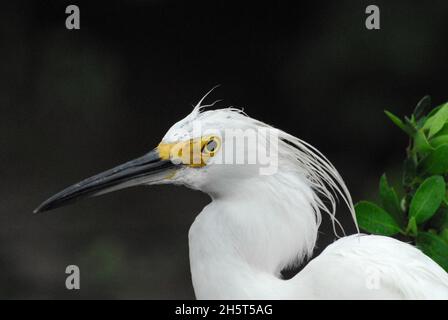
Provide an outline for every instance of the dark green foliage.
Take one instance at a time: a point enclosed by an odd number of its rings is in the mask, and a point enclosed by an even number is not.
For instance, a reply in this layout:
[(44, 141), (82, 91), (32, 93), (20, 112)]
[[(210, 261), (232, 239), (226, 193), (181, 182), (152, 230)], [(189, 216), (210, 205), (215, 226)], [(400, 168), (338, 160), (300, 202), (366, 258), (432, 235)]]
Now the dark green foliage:
[(393, 217), (387, 212), (383, 209), (375, 204), (367, 201), (362, 201), (356, 204), (357, 219), (360, 226), (364, 229), (372, 233), (386, 235), (394, 235), (400, 232), (400, 227)]
[(380, 205), (366, 201), (361, 201), (355, 206), (358, 223), (361, 229), (374, 234), (390, 236), (400, 234), (410, 240), (426, 254), (448, 271), (448, 197), (446, 185), (448, 181), (448, 102), (431, 110), (431, 100), (429, 96), (425, 96), (416, 106), (412, 115), (402, 119), (388, 111), (384, 111), (392, 122), (408, 135), (411, 141), (406, 151), (406, 158), (403, 165), (402, 180), (403, 194), (398, 194), (394, 187), (390, 185), (385, 174), (380, 178), (379, 189)]

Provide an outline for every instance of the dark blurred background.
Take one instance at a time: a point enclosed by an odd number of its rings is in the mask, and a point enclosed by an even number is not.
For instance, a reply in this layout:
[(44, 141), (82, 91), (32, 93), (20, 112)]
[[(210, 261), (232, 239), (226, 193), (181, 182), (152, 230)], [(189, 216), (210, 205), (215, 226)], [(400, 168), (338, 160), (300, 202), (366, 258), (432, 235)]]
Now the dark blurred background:
[[(214, 85), (221, 84), (209, 100), (224, 99), (220, 106), (242, 106), (249, 115), (283, 129), (315, 145), (332, 160), (346, 181), (355, 201), (373, 197), (379, 176), (386, 170), (394, 184), (399, 184), (399, 177), (394, 174), (402, 161), (407, 139), (386, 118), (383, 112), (386, 108), (400, 115), (409, 114), (422, 95), (431, 94), (436, 104), (448, 99), (447, 81), (448, 57), (448, 1), (442, 1), (318, 1), (272, 2), (127, 0), (102, 2), (84, 1), (10, 1), (3, 3), (0, 15), (0, 298), (194, 298), (189, 271), (187, 231), (195, 216), (209, 200), (207, 196), (184, 188), (169, 186), (139, 187), (88, 200), (44, 214), (33, 215), (32, 210), (50, 195), (72, 183), (144, 153), (153, 148), (171, 125), (191, 111), (191, 107)], [(381, 30), (371, 32), (365, 28), (365, 7), (370, 4), (379, 5), (381, 12)], [(65, 290), (65, 267), (72, 263), (81, 268), (81, 291)], [(65, 28), (65, 7), (70, 4), (79, 5), (81, 13), (81, 30), (70, 31)], [(326, 221), (318, 245), (317, 253), (334, 239)], [(350, 232), (354, 231), (346, 209), (341, 207), (338, 215)]]

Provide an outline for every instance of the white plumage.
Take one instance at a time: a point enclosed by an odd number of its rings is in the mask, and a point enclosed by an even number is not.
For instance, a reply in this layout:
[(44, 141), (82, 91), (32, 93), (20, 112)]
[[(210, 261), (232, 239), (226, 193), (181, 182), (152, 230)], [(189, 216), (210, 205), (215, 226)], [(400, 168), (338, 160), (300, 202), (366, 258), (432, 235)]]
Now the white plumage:
[[(330, 214), (333, 221), (337, 221), (335, 217), (335, 194), (342, 196), (354, 217), (354, 212), (350, 195), (336, 169), (315, 149), (301, 140), (279, 130), (279, 137), (284, 140), (278, 145), (279, 159), (279, 171), (272, 176), (244, 175), (245, 167), (214, 166), (212, 161), (203, 169), (186, 168), (172, 181), (209, 193), (213, 201), (197, 216), (189, 232), (190, 260), (193, 283), (197, 298), (202, 299), (419, 299), (448, 298), (448, 275), (443, 269), (413, 246), (388, 237), (368, 235), (354, 235), (341, 238), (329, 246), (290, 281), (281, 279), (280, 272), (285, 267), (302, 262), (311, 255), (316, 241), (322, 210)], [(172, 143), (177, 139), (171, 135), (180, 127), (190, 129), (194, 121), (200, 121), (202, 127), (218, 129), (267, 127), (267, 125), (251, 118), (236, 109), (202, 111), (197, 107), (189, 116), (171, 128), (163, 141)], [(326, 198), (331, 205), (325, 206), (320, 197)], [(224, 151), (227, 144), (223, 141)]]
[[(448, 299), (448, 275), (443, 269), (413, 246), (387, 237), (377, 236), (355, 235), (341, 238), (329, 246), (292, 279), (284, 280), (279, 272), (286, 267), (303, 263), (312, 255), (316, 242), (322, 211), (328, 213), (334, 225), (335, 233), (340, 225), (335, 216), (337, 197), (342, 198), (356, 223), (352, 200), (343, 180), (336, 169), (319, 151), (300, 139), (245, 115), (242, 111), (232, 108), (203, 111), (201, 101), (188, 116), (174, 125), (166, 134), (158, 148), (144, 156), (73, 185), (45, 201), (35, 212), (45, 211), (84, 197), (93, 196), (135, 185), (168, 183), (185, 185), (209, 194), (212, 200), (196, 218), (189, 231), (189, 240), (191, 273), (196, 297), (202, 299)], [(222, 162), (226, 155), (254, 154), (268, 147), (276, 157), (276, 173), (266, 175), (260, 174), (261, 163), (234, 163)], [(247, 132), (269, 130), (279, 139), (270, 142), (267, 135), (257, 136), (255, 143), (234, 144), (226, 134), (230, 129), (237, 138), (249, 138)], [(199, 163), (192, 161), (188, 155), (199, 156)], [(194, 147), (198, 143), (198, 153)]]

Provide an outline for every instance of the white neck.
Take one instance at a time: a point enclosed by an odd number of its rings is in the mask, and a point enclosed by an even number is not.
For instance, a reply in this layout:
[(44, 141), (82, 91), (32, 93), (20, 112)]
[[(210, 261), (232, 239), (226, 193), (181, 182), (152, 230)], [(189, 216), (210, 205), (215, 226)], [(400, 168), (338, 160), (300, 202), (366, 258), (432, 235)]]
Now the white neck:
[(236, 183), (230, 188), (221, 188), (229, 191), (225, 194), (213, 194), (211, 203), (198, 215), (189, 232), (190, 262), (195, 295), (199, 299), (274, 299), (291, 297), (288, 287), (288, 281), (280, 279), (280, 271), (287, 266), (302, 260), (312, 251), (317, 237), (318, 221), (311, 205), (312, 191), (300, 178), (289, 179), (290, 174), (283, 174), (279, 172), (273, 176), (261, 176)]

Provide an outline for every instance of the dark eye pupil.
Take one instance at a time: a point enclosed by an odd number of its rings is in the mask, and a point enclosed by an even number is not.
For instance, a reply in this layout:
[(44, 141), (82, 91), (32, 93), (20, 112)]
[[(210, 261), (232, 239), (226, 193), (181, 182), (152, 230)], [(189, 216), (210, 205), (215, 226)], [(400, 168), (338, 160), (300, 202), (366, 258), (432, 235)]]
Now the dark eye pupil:
[(206, 148), (208, 152), (214, 152), (217, 146), (217, 143), (213, 140), (211, 140), (207, 143)]

